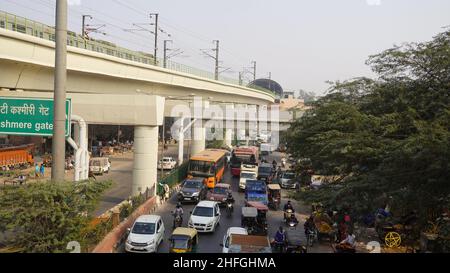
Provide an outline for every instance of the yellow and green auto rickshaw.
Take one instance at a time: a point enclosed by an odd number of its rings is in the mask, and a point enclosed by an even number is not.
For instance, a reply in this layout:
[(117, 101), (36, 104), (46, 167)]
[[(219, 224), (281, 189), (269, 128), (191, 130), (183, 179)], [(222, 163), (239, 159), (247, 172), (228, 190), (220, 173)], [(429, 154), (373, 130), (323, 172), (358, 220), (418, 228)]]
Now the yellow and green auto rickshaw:
[(169, 240), (170, 244), (170, 253), (192, 253), (196, 252), (196, 250), (198, 243), (198, 234), (197, 230), (192, 228), (178, 227), (173, 232)]

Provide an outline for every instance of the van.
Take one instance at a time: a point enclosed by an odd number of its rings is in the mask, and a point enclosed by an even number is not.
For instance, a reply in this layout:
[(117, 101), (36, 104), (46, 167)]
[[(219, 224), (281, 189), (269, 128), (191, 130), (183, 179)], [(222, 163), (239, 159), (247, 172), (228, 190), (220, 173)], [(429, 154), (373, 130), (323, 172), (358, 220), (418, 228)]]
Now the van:
[(109, 158), (103, 157), (96, 157), (98, 158), (94, 158), (90, 159), (89, 166), (89, 171), (94, 174), (98, 174), (103, 175), (103, 173), (108, 173), (110, 169), (110, 163)]

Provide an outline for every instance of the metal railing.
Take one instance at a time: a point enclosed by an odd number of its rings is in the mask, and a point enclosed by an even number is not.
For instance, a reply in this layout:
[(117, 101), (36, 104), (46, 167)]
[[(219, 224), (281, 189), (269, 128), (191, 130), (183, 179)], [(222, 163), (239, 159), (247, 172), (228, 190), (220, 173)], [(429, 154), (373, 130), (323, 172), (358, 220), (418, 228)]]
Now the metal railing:
[(181, 165), (173, 170), (159, 181), (158, 180), (157, 195), (161, 195), (160, 196), (164, 194), (164, 189), (163, 185), (166, 184), (171, 188), (172, 188), (183, 181), (187, 176), (188, 172), (188, 162), (186, 162)]
[[(150, 65), (155, 65), (153, 55), (143, 52), (133, 51), (103, 40), (85, 39), (76, 33), (69, 31), (67, 41), (68, 46), (76, 47), (132, 61)], [(55, 28), (50, 26), (31, 20), (2, 11), (0, 11), (0, 28), (18, 32), (54, 42), (55, 40)], [(201, 77), (203, 78), (214, 79), (214, 73), (199, 69), (175, 62), (167, 60), (166, 64), (166, 68), (172, 70)], [(219, 81), (236, 85), (240, 85), (238, 80), (220, 76)], [(156, 66), (163, 67), (163, 59), (157, 58)], [(258, 90), (274, 95), (271, 91), (258, 88)]]

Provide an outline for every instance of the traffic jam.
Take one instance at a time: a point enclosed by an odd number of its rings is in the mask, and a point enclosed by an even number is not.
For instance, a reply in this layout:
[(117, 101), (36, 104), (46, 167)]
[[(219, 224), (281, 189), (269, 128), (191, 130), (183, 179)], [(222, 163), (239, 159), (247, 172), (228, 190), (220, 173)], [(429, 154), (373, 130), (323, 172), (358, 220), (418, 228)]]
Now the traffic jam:
[[(224, 233), (219, 235), (220, 241), (219, 245), (222, 253), (271, 253), (275, 252), (298, 253), (307, 253), (307, 235), (297, 228), (299, 221), (296, 216), (293, 204), (288, 200), (282, 200), (282, 188), (289, 190), (295, 190), (298, 185), (294, 174), (288, 166), (284, 153), (279, 163), (274, 159), (270, 164), (266, 158), (271, 157), (272, 151), (260, 151), (261, 146), (254, 146), (239, 146), (229, 151), (224, 149), (207, 149), (190, 157), (188, 175), (172, 198), (172, 202), (169, 201), (171, 221), (162, 221), (167, 215), (144, 215), (138, 218), (128, 231), (128, 237), (125, 244), (125, 251), (138, 253), (147, 252), (162, 252), (179, 253), (204, 252), (205, 248), (199, 249), (202, 239), (210, 243), (217, 244), (216, 239), (206, 234)], [(278, 211), (283, 210), (283, 219), (279, 223), (268, 220), (268, 211)], [(167, 245), (164, 250), (161, 246), (164, 240)], [(218, 249), (208, 249), (212, 252), (219, 252)], [(269, 233), (269, 229), (276, 230), (274, 234)], [(227, 228), (218, 230), (221, 225)], [(237, 200), (243, 205), (237, 205)], [(187, 205), (191, 209), (188, 213)]]

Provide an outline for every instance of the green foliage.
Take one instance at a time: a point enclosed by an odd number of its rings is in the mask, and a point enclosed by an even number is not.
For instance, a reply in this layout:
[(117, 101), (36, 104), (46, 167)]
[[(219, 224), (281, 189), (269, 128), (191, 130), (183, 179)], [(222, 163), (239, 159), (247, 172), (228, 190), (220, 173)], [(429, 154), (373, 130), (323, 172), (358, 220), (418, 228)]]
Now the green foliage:
[[(340, 175), (344, 178), (342, 183), (325, 187), (317, 191), (307, 191), (300, 194), (300, 198), (309, 201), (320, 201), (335, 207), (348, 205), (358, 214), (371, 212), (389, 202), (397, 216), (411, 210), (418, 210), (424, 224), (449, 205), (447, 198), (450, 194), (450, 113), (450, 30), (436, 36), (432, 41), (418, 44), (408, 44), (390, 49), (369, 58), (368, 63), (379, 76), (377, 79), (357, 78), (347, 81), (333, 83), (327, 95), (313, 103), (314, 107), (296, 122), (287, 134), (288, 151), (297, 159), (308, 158), (315, 173), (326, 175)], [(305, 170), (306, 166), (299, 166), (300, 172)]]
[(0, 231), (10, 235), (6, 240), (6, 245), (21, 249), (25, 252), (43, 253), (66, 252), (67, 243), (71, 241), (83, 242), (84, 236), (82, 231), (86, 229), (90, 220), (89, 213), (94, 210), (100, 196), (111, 184), (111, 182), (98, 182), (86, 181), (77, 183), (71, 182), (56, 183), (46, 182), (38, 182), (19, 187), (7, 186), (0, 188)]

